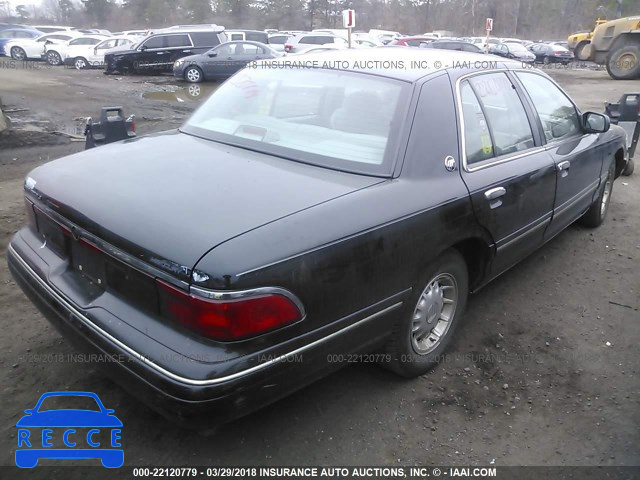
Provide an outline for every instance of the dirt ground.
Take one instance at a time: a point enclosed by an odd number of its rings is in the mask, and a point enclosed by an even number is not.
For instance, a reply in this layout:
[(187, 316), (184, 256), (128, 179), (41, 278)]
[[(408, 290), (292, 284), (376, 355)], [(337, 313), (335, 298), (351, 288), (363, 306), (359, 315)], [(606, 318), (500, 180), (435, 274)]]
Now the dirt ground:
[[(207, 438), (173, 426), (103, 377), (93, 366), (54, 360), (75, 351), (48, 323), (12, 281), (4, 260), (0, 262), (0, 350), (2, 389), (0, 396), (0, 465), (14, 465), (13, 454), (17, 441), (15, 423), (43, 392), (59, 390), (93, 391), (122, 419), (126, 465), (590, 465), (640, 465), (640, 388), (638, 347), (640, 334), (640, 174), (616, 180), (608, 218), (602, 227), (591, 231), (575, 225), (470, 299), (466, 318), (445, 362), (428, 374), (415, 380), (403, 380), (373, 365), (353, 365), (265, 409), (222, 428), (216, 435)], [(42, 163), (82, 149), (84, 145), (67, 136), (80, 133), (85, 116), (97, 116), (101, 106), (119, 105), (136, 114), (139, 134), (177, 127), (215, 85), (189, 91), (169, 77), (106, 77), (99, 71), (78, 71), (35, 64), (0, 67), (0, 96), (19, 132), (0, 136), (0, 254), (4, 257), (10, 237), (23, 224), (22, 180), (29, 170)], [(636, 83), (611, 81), (603, 70), (550, 70), (583, 109), (602, 111), (604, 100), (616, 101), (624, 91), (639, 90)], [(91, 477), (113, 478), (113, 471), (94, 470)], [(65, 468), (63, 478), (79, 478), (85, 474)], [(33, 475), (49, 476), (36, 468)]]

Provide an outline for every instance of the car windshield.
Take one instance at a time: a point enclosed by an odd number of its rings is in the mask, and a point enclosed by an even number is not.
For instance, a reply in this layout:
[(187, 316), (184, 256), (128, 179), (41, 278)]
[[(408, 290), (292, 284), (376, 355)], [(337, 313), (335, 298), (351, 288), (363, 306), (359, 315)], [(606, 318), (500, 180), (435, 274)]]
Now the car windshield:
[(182, 131), (214, 140), (298, 161), (336, 169), (374, 175), (389, 175), (391, 171), (391, 160), (395, 139), (395, 122), (400, 110), (407, 102), (403, 101), (408, 92), (408, 83), (366, 74), (326, 69), (294, 67), (313, 60), (296, 60), (263, 62), (243, 70), (219, 87), (204, 105), (199, 108), (183, 127)]
[(73, 409), (95, 411), (102, 411), (94, 398), (90, 396), (70, 395), (57, 395), (55, 396), (49, 396), (44, 398), (37, 412), (66, 409)]

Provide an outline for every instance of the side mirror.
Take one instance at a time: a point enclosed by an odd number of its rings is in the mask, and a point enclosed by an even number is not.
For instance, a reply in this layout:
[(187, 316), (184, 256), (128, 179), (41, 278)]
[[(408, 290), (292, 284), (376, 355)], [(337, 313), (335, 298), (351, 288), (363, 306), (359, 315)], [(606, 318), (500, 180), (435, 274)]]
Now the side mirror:
[(212, 58), (217, 56), (219, 54), (216, 52), (210, 52), (209, 51), (208, 56)]
[(141, 51), (145, 51), (149, 48), (145, 45), (143, 45), (138, 49)]
[(582, 115), (582, 126), (584, 131), (588, 133), (603, 133), (609, 130), (610, 126), (610, 118), (606, 115), (598, 113), (592, 112), (587, 112)]

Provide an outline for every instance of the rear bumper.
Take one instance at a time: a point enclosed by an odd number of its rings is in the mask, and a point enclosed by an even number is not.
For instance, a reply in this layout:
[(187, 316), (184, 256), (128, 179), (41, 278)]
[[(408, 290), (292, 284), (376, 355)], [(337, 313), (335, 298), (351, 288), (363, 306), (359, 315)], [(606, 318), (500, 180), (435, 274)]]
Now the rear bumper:
[(258, 353), (260, 363), (256, 363), (256, 355), (240, 356), (221, 367), (215, 363), (197, 362), (182, 356), (171, 350), (166, 350), (164, 354), (172, 353), (173, 357), (161, 364), (163, 357), (155, 341), (147, 339), (148, 351), (142, 351), (135, 339), (133, 329), (123, 321), (110, 321), (108, 327), (117, 327), (121, 329), (117, 335), (88, 310), (81, 310), (46, 280), (48, 266), (17, 233), (9, 246), (7, 255), (9, 268), (18, 285), (48, 320), (72, 343), (82, 351), (99, 359), (99, 367), (118, 384), (149, 406), (174, 422), (196, 429), (208, 428), (227, 422), (256, 410), (298, 389), (339, 368), (339, 364), (328, 362), (326, 357), (331, 354), (370, 350), (374, 342), (371, 331), (384, 331), (383, 325), (389, 325), (390, 317), (402, 303), (399, 298), (387, 299), (386, 306), (378, 304), (375, 312), (330, 334), (312, 339), (283, 355), (282, 344)]

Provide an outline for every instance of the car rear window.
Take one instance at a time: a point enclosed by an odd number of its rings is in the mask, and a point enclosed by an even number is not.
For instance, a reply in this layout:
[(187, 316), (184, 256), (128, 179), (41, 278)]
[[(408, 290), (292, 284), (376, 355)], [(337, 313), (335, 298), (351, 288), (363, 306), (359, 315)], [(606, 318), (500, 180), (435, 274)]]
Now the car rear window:
[(407, 106), (408, 83), (361, 73), (316, 69), (304, 70), (284, 67), (282, 62), (272, 62), (255, 68), (246, 68), (219, 87), (204, 105), (200, 107), (182, 128), (184, 132), (274, 155), (331, 168), (375, 175), (388, 175), (391, 170), (391, 158), (396, 142), (396, 128), (399, 112)]
[(191, 38), (195, 47), (211, 47), (219, 45), (220, 43), (219, 35), (214, 32), (195, 32), (190, 34)]

